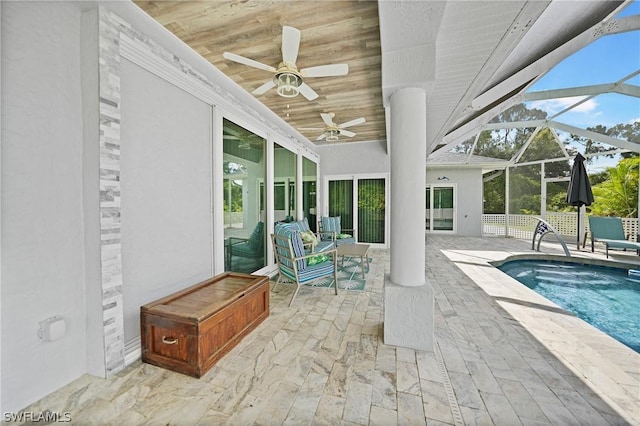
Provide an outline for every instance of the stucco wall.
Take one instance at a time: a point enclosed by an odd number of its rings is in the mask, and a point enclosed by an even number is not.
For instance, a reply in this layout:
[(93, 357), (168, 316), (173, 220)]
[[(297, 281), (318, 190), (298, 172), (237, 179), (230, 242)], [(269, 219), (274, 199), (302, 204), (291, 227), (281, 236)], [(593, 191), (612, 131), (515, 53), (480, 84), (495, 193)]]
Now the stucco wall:
[(121, 95), (122, 103), (121, 144), (122, 256), (123, 278), (124, 342), (140, 337), (140, 306), (210, 277), (213, 272), (211, 198), (210, 141), (211, 107), (187, 93), (128, 61), (124, 60), (121, 65)]
[(427, 168), (427, 184), (443, 183), (437, 178), (445, 176), (449, 179), (446, 184), (456, 184), (456, 200), (457, 204), (456, 213), (456, 234), (467, 236), (480, 236), (482, 228), (482, 192), (483, 188), (482, 179), (482, 169), (442, 169), (444, 168), (431, 169)]
[[(85, 371), (85, 317), (83, 203), (83, 148), (80, 55), (81, 13), (77, 6), (56, 2), (2, 2), (2, 13), (2, 303), (2, 411), (19, 409), (76, 378)], [(63, 315), (66, 321), (66, 336), (53, 342), (44, 342), (38, 337), (39, 322), (54, 315)]]

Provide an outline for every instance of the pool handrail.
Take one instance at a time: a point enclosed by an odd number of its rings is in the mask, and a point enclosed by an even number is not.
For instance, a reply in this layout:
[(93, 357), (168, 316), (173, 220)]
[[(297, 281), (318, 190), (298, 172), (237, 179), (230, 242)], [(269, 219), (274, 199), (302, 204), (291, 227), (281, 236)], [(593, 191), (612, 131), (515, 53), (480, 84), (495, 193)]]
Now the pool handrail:
[[(549, 233), (553, 233), (556, 237), (562, 246), (566, 256), (571, 258), (571, 254), (562, 237), (553, 226), (543, 219), (539, 217), (533, 217), (538, 220), (538, 222), (533, 233), (532, 246), (532, 250), (540, 251), (540, 244), (544, 236)], [(541, 237), (538, 239), (537, 248), (535, 242), (538, 235)]]

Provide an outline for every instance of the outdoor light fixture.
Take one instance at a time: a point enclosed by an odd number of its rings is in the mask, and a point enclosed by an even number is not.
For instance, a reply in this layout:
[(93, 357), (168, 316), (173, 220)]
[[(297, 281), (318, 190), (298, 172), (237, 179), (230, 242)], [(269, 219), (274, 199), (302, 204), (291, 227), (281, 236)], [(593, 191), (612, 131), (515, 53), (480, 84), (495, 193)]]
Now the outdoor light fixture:
[(326, 137), (326, 141), (330, 142), (334, 142), (339, 140), (339, 136), (340, 132), (338, 129), (326, 129), (324, 133)]
[(300, 75), (292, 70), (288, 70), (278, 73), (274, 76), (274, 82), (276, 83), (277, 87), (276, 91), (280, 96), (289, 98), (297, 96), (299, 92), (299, 88), (302, 83), (302, 79)]
[(438, 177), (437, 180), (440, 181), (449, 181), (449, 178), (445, 176), (440, 176), (442, 177)]

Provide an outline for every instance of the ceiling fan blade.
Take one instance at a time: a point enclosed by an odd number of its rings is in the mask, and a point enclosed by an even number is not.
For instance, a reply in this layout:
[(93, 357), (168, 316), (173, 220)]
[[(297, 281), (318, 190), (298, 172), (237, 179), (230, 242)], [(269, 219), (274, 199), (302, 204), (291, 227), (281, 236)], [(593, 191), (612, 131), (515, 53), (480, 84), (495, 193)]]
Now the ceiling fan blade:
[(305, 83), (302, 83), (299, 87), (299, 91), (306, 99), (310, 101), (316, 99), (319, 95), (309, 86)]
[(360, 124), (365, 123), (366, 121), (364, 117), (360, 117), (362, 118), (355, 119), (344, 123), (340, 125), (337, 126), (342, 129), (345, 128)]
[(332, 64), (301, 69), (300, 72), (303, 77), (318, 77), (339, 76), (348, 74), (349, 68), (347, 64)]
[(273, 80), (269, 80), (251, 92), (255, 95), (260, 95), (265, 93), (276, 85), (274, 81)]
[(320, 114), (323, 121), (326, 125), (331, 127), (335, 126), (331, 115), (326, 113), (322, 113)]
[(318, 137), (317, 136), (316, 141), (324, 140), (323, 139), (327, 136), (324, 133), (322, 134)]
[(224, 58), (229, 60), (249, 66), (267, 71), (274, 72), (277, 70), (273, 67), (251, 59), (238, 55), (228, 52), (224, 52), (223, 55)]
[(287, 26), (283, 26), (282, 41), (282, 52), (283, 62), (290, 64), (295, 64), (298, 54), (301, 35), (299, 30), (293, 27)]
[(356, 136), (356, 133), (346, 130), (342, 130), (341, 128), (340, 133), (340, 135), (343, 135), (348, 137), (352, 137)]
[(307, 131), (321, 131), (325, 129), (321, 128), (298, 128), (298, 130)]

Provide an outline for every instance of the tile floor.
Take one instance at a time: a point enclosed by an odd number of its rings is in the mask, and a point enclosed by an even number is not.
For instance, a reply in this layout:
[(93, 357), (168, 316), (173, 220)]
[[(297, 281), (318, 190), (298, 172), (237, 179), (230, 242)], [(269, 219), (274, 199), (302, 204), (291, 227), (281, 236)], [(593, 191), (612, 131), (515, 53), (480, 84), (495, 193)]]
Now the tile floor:
[[(517, 253), (531, 254), (530, 242), (500, 238), (466, 238), (429, 235), (427, 244), (426, 275), (434, 288), (436, 336), (437, 345), (434, 352), (423, 352), (383, 344), (382, 333), (384, 279), (389, 267), (388, 250), (371, 250), (373, 260), (364, 292), (342, 292), (337, 297), (328, 289), (301, 289), (292, 307), (287, 306), (293, 287), (279, 286), (271, 295), (271, 316), (199, 380), (138, 362), (108, 380), (86, 375), (29, 407), (24, 411), (70, 412), (73, 424), (229, 425), (337, 425), (444, 425), (448, 424), (525, 425), (609, 425), (640, 424), (640, 356), (502, 275), (487, 263)], [(560, 253), (559, 247), (543, 243), (543, 252)], [(615, 254), (616, 258), (639, 262), (634, 255)]]

